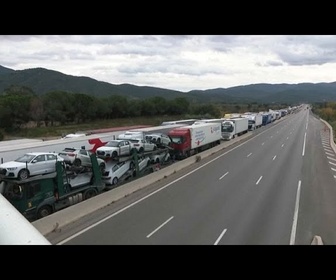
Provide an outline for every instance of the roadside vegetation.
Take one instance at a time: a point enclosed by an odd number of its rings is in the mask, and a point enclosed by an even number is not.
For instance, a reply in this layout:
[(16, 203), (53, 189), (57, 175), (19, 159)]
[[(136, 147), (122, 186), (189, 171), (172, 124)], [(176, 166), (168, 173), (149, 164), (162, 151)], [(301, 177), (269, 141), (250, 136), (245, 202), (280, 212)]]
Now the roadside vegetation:
[(325, 102), (321, 103), (316, 103), (312, 105), (312, 112), (316, 115), (329, 123), (333, 129), (334, 141), (336, 140), (336, 102)]
[(36, 95), (30, 88), (17, 86), (8, 88), (0, 97), (0, 141), (9, 139), (22, 138), (56, 138), (66, 134), (81, 131), (124, 126), (145, 125), (157, 126), (166, 121), (194, 118), (221, 118), (227, 113), (238, 113), (267, 111), (271, 109), (281, 109), (287, 107), (287, 104), (271, 104), (252, 103), (246, 104), (209, 103), (189, 102), (185, 97), (179, 97), (172, 100), (168, 100), (162, 97), (150, 97), (146, 99), (132, 99), (124, 96), (116, 95), (100, 98), (80, 93), (71, 93), (59, 91), (51, 92), (41, 96)]

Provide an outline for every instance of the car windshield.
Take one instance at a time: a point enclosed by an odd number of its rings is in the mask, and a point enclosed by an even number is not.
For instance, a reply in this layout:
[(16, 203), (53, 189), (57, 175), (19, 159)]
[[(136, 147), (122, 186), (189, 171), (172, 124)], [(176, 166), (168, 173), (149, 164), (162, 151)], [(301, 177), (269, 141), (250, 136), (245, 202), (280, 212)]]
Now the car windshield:
[(34, 157), (35, 159), (35, 155), (27, 154), (24, 155), (20, 157), (15, 160), (17, 162), (21, 162), (25, 163), (26, 162), (30, 162)]
[(120, 142), (116, 141), (110, 141), (104, 146), (113, 147), (118, 147)]

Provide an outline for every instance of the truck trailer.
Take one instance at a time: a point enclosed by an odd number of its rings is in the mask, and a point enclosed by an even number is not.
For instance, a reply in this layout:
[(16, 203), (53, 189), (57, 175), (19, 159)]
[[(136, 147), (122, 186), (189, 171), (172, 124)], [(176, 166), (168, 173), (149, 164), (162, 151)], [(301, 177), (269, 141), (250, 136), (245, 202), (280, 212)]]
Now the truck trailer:
[(238, 117), (240, 118), (232, 118), (228, 119), (223, 122), (223, 133), (222, 133), (224, 141), (225, 140), (229, 140), (248, 132), (248, 119), (243, 117)]
[(219, 144), (222, 138), (221, 127), (221, 123), (201, 123), (199, 124), (186, 126), (178, 128), (172, 129), (167, 135), (173, 140), (170, 144), (171, 150), (171, 154), (172, 158), (181, 159), (185, 158), (202, 151), (213, 147)]
[(106, 189), (106, 185), (102, 180), (102, 176), (95, 153), (91, 156), (92, 168), (76, 167), (76, 170), (68, 170), (64, 162), (60, 161), (56, 161), (56, 172), (43, 175), (32, 176), (25, 180), (19, 180), (7, 178), (0, 178), (0, 191), (7, 200), (29, 221), (33, 221), (42, 218), (62, 209), (90, 198), (100, 193)]
[(257, 113), (256, 114), (253, 113), (244, 115), (243, 116), (248, 119), (248, 130), (252, 131), (262, 126), (262, 115)]

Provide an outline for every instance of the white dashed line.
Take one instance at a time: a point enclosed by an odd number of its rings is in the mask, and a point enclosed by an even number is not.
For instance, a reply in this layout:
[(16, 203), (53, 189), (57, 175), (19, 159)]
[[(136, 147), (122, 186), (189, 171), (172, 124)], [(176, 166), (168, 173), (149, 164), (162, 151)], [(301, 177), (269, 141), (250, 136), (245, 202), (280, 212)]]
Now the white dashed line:
[(256, 183), (257, 186), (261, 180), (263, 176), (260, 176), (260, 177)]
[(220, 180), (226, 176), (229, 172), (227, 172), (218, 179)]
[(148, 238), (156, 232), (166, 224), (172, 219), (175, 217), (173, 216), (171, 217), (166, 221), (162, 224), (149, 234), (146, 236)]
[(219, 242), (226, 232), (228, 230), (226, 229), (225, 228), (215, 242), (214, 245), (218, 245)]

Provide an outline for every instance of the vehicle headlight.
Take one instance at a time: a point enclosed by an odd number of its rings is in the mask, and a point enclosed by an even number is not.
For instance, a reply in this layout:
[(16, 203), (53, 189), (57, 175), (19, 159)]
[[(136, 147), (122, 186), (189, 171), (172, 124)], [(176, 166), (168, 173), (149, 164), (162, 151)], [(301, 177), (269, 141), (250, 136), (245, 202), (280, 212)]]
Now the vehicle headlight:
[(6, 169), (9, 171), (13, 171), (19, 168), (17, 167), (10, 167)]

